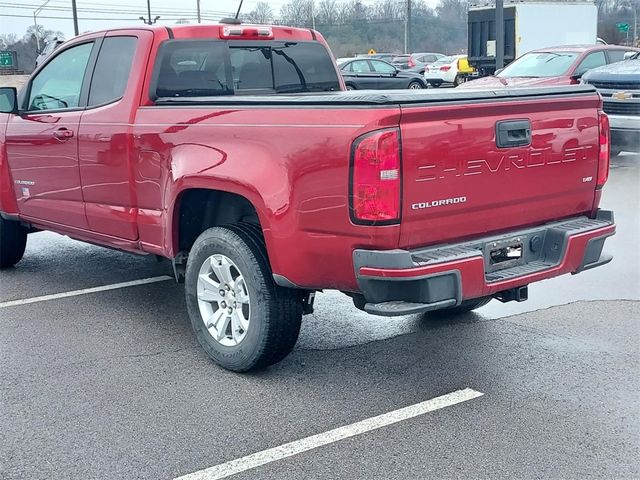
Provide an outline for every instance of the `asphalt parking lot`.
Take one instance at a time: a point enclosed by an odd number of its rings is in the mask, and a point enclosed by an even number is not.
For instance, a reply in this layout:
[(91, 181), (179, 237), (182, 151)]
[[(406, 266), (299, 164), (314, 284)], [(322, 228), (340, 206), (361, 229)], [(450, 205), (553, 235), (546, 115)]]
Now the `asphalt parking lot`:
[[(615, 159), (601, 206), (615, 210), (619, 233), (607, 243), (615, 261), (603, 268), (532, 285), (528, 303), (504, 305), (494, 301), (477, 313), (446, 320), (417, 316), (390, 319), (371, 317), (356, 310), (348, 298), (334, 291), (319, 295), (315, 315), (305, 317), (297, 349), (283, 362), (257, 374), (239, 375), (224, 371), (210, 362), (197, 344), (186, 318), (182, 287), (163, 277), (171, 272), (169, 264), (90, 246), (47, 232), (31, 236), (25, 258), (17, 268), (0, 273), (0, 479), (169, 479), (200, 472), (187, 478), (227, 478), (229, 472), (241, 471), (231, 478), (299, 479), (342, 478), (356, 479), (471, 478), (640, 478), (640, 255), (636, 244), (640, 235), (640, 156), (627, 154)], [(458, 392), (477, 392), (459, 400)]]

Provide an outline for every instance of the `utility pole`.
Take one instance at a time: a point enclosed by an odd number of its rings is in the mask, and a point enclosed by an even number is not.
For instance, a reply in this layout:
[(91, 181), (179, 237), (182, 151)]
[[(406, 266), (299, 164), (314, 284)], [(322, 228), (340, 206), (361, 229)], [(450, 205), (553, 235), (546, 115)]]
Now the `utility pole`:
[(407, 4), (407, 8), (405, 16), (405, 25), (404, 46), (404, 53), (408, 54), (411, 53), (411, 0), (406, 0)]
[(633, 45), (631, 46), (637, 47), (636, 42), (638, 41), (637, 32), (637, 4), (635, 3), (633, 4), (634, 16), (634, 20), (633, 39)]
[(74, 32), (75, 36), (79, 36), (78, 19), (76, 0), (72, 0), (72, 9), (74, 28)]
[(316, 29), (315, 10), (314, 0), (311, 0), (311, 13), (312, 25), (312, 29), (314, 30)]
[(200, 4), (200, 0), (196, 0), (197, 4), (197, 23), (201, 24), (201, 15)]
[(503, 0), (496, 0), (495, 26), (496, 42), (496, 54), (495, 58), (496, 66), (496, 70), (504, 67), (504, 62), (504, 17)]
[(39, 32), (38, 31), (37, 16), (46, 6), (51, 0), (46, 0), (40, 7), (33, 11), (34, 27), (34, 34), (36, 38), (36, 39), (37, 50), (39, 54), (41, 49), (41, 44)]

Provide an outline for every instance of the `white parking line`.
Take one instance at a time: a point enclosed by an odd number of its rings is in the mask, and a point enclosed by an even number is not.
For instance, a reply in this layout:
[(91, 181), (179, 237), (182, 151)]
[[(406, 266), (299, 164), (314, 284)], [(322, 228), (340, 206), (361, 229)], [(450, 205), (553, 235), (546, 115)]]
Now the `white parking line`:
[(304, 452), (393, 424), (482, 396), (482, 393), (469, 388), (465, 388), (442, 396), (367, 419), (348, 425), (256, 453), (196, 472), (179, 477), (173, 480), (217, 480)]
[(102, 286), (53, 294), (36, 297), (31, 298), (0, 302), (0, 308), (16, 306), (52, 300), (69, 297), (105, 291), (123, 288), (154, 283), (165, 281), (173, 279), (171, 276), (164, 275), (155, 277)]

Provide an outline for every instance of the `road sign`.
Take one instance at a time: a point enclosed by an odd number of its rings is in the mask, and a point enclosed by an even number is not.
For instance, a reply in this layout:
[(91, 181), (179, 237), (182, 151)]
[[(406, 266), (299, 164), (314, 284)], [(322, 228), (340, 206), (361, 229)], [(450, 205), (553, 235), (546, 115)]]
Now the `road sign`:
[(620, 32), (625, 32), (625, 33), (629, 31), (630, 25), (627, 23), (617, 23), (616, 26)]
[(5, 69), (12, 69), (17, 68), (17, 56), (15, 51), (0, 51), (0, 68)]
[(368, 53), (369, 55), (373, 55), (377, 53), (375, 49), (374, 51), (373, 47), (372, 49), (370, 49)]

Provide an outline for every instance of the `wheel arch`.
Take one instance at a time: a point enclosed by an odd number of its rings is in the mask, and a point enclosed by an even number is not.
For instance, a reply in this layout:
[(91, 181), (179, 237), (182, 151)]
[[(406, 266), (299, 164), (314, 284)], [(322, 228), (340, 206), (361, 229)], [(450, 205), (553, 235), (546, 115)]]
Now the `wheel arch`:
[(181, 257), (185, 258), (188, 251), (197, 237), (206, 229), (216, 226), (222, 226), (233, 223), (244, 222), (258, 225), (263, 234), (267, 251), (267, 257), (272, 271), (277, 272), (277, 260), (269, 217), (266, 206), (257, 192), (249, 192), (234, 188), (230, 185), (211, 185), (208, 181), (209, 185), (193, 184), (184, 187), (177, 191), (173, 201), (167, 211), (166, 232), (165, 239), (168, 256), (178, 263)]

